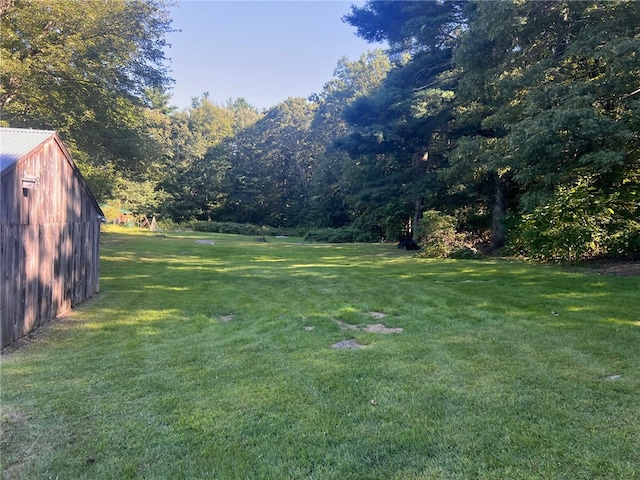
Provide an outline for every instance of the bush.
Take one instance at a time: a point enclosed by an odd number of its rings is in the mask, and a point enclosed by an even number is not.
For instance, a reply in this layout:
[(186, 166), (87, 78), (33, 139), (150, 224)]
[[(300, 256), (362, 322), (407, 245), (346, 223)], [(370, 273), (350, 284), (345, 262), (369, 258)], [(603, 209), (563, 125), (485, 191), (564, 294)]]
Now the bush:
[(347, 227), (333, 228), (326, 228), (309, 230), (303, 238), (307, 241), (335, 243), (370, 243), (377, 242), (379, 239), (377, 235), (369, 231), (363, 230), (353, 226), (345, 226)]
[(469, 250), (465, 244), (465, 235), (457, 233), (456, 229), (457, 223), (455, 218), (434, 210), (425, 211), (418, 228), (418, 243), (422, 245), (421, 256), (430, 257), (447, 257), (451, 256), (457, 252), (462, 256), (468, 256), (466, 250)]
[(188, 227), (196, 231), (212, 233), (234, 234), (252, 236), (274, 236), (279, 235), (298, 236), (299, 232), (294, 229), (268, 226), (259, 226), (251, 224), (247, 224), (232, 222), (198, 221), (195, 221), (188, 224)]
[(635, 208), (629, 212), (629, 207), (622, 202), (617, 202), (615, 195), (605, 195), (590, 186), (584, 179), (573, 186), (559, 187), (553, 198), (518, 219), (511, 233), (509, 245), (513, 253), (527, 256), (538, 260), (573, 263), (598, 258), (633, 258), (640, 245), (640, 223), (634, 218)]
[(163, 231), (171, 231), (178, 230), (181, 226), (170, 218), (165, 218), (167, 219), (156, 219), (156, 222), (159, 228)]

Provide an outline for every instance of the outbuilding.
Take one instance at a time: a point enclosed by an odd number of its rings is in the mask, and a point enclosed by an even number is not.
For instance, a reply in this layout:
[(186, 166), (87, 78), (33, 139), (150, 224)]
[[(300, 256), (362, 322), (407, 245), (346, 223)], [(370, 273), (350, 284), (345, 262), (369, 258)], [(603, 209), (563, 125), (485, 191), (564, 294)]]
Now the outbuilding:
[(7, 128), (0, 128), (0, 313), (1, 343), (3, 348), (98, 292), (99, 288), (99, 255), (100, 223), (103, 217), (102, 211), (56, 131)]

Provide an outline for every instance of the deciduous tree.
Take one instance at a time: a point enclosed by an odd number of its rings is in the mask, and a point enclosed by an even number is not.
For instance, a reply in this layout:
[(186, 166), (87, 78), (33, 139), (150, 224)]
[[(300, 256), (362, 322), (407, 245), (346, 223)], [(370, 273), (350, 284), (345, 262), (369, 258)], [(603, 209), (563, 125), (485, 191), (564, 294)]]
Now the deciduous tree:
[(172, 160), (162, 187), (170, 195), (171, 201), (165, 203), (165, 213), (178, 222), (193, 219), (209, 219), (220, 203), (224, 193), (222, 185), (229, 166), (229, 159), (220, 154), (219, 146), (234, 134), (234, 112), (228, 108), (212, 103), (208, 98), (208, 93), (194, 99), (190, 108), (172, 115)]
[[(517, 226), (512, 233), (513, 243), (528, 253), (550, 258), (570, 259), (627, 252), (639, 245), (636, 215), (638, 211), (638, 146), (637, 123), (638, 100), (633, 93), (637, 89), (640, 64), (637, 54), (640, 44), (640, 10), (636, 2), (480, 2), (457, 54), (457, 64), (464, 74), (458, 94), (457, 126), (463, 134), (450, 156), (452, 166), (448, 178), (457, 177), (465, 188), (481, 192), (483, 183), (491, 185), (496, 199), (509, 198), (512, 220)], [(497, 215), (504, 214), (505, 209), (497, 209)]]
[(145, 152), (137, 149), (146, 132), (142, 132), (146, 89), (166, 87), (170, 82), (164, 56), (165, 34), (171, 30), (167, 2), (163, 0), (84, 0), (16, 0), (2, 3), (0, 42), (0, 81), (0, 105), (3, 122), (11, 126), (45, 128), (58, 130), (79, 163), (98, 165), (111, 163), (119, 169), (135, 170), (137, 162), (144, 160)]
[(307, 206), (310, 192), (309, 183), (313, 165), (318, 155), (317, 146), (311, 141), (309, 132), (316, 105), (302, 98), (290, 98), (268, 110), (260, 120), (236, 136), (232, 158), (230, 194), (227, 210), (239, 218), (243, 218), (250, 222), (274, 225), (295, 225), (299, 223)]

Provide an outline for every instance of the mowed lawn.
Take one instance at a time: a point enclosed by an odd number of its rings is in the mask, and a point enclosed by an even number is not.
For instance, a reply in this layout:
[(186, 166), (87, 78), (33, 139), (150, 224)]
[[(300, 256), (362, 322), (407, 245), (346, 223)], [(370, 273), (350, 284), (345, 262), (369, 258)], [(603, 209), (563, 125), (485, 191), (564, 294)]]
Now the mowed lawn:
[[(640, 277), (600, 274), (594, 269), (537, 265), (502, 259), (470, 260), (425, 260), (389, 245), (310, 245), (287, 238), (267, 238), (267, 243), (240, 236), (169, 232), (165, 235), (111, 229), (102, 235), (101, 292), (16, 351), (4, 354), (1, 362), (2, 478), (9, 479), (522, 479), (640, 479)], [(331, 346), (348, 339), (364, 347), (338, 350)], [(367, 325), (382, 324), (396, 333), (368, 332)]]

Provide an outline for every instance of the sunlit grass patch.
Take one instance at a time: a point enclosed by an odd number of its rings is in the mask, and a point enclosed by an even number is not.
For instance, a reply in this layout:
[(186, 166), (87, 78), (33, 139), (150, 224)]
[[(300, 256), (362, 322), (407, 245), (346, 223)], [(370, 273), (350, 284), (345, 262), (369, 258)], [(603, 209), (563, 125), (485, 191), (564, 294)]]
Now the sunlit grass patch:
[[(2, 466), (5, 478), (556, 478), (632, 478), (640, 476), (639, 339), (639, 277), (594, 276), (580, 271), (494, 259), (461, 261), (419, 260), (392, 245), (308, 245), (286, 240), (255, 242), (253, 238), (188, 232), (156, 234), (122, 230), (103, 235), (100, 294), (25, 348), (2, 358)], [(351, 338), (366, 348), (339, 350), (331, 345)], [(403, 329), (390, 335), (366, 331), (368, 324)], [(194, 243), (203, 238), (214, 240), (214, 245)]]

